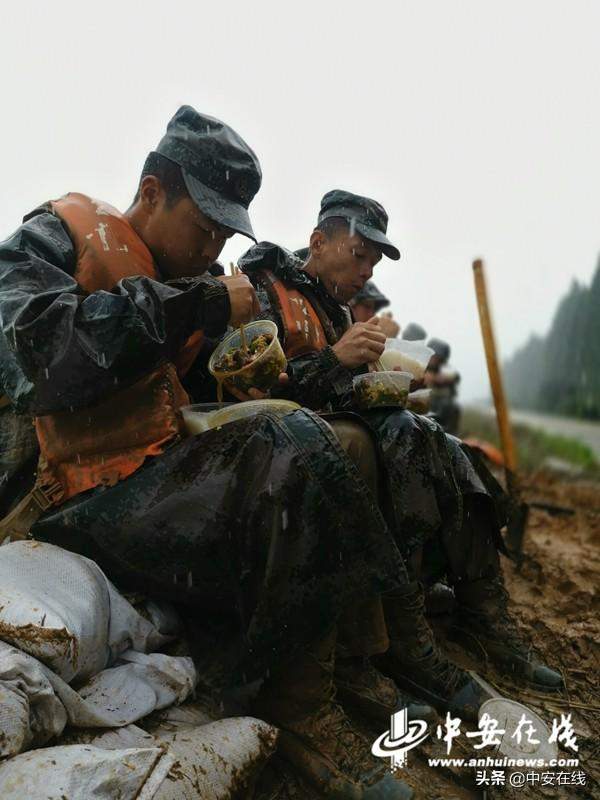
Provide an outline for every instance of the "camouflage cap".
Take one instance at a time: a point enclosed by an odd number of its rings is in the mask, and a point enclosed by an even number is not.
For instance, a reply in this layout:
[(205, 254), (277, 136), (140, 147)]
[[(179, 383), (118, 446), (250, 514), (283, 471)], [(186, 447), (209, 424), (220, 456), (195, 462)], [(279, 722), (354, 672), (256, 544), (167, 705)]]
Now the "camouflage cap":
[(249, 204), (259, 189), (262, 179), (260, 164), (254, 152), (232, 128), (217, 119), (198, 112), (190, 106), (181, 106), (169, 123), (166, 132), (155, 151), (179, 165), (189, 194), (202, 213), (215, 222), (242, 234), (256, 241), (248, 213)]
[(427, 342), (427, 346), (430, 347), (442, 362), (445, 363), (449, 360), (451, 352), (450, 345), (446, 342), (440, 339), (436, 338), (432, 338)]
[(418, 341), (426, 339), (427, 334), (424, 328), (417, 323), (411, 322), (405, 328), (402, 335), (402, 339), (410, 341)]
[(393, 260), (399, 260), (400, 252), (387, 237), (388, 216), (384, 208), (375, 200), (340, 189), (327, 192), (322, 199), (317, 225), (327, 218), (340, 217), (349, 221), (350, 227), (381, 249), (383, 253)]
[(386, 296), (382, 294), (373, 281), (368, 280), (363, 287), (350, 301), (350, 305), (356, 305), (362, 303), (373, 303), (374, 311), (376, 312), (390, 305), (390, 302)]

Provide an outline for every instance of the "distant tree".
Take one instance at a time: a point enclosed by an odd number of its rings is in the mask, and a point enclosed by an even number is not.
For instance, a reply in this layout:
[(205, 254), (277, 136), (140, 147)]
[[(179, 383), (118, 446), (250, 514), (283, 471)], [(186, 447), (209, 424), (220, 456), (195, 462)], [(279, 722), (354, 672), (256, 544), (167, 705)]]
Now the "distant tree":
[(528, 342), (505, 363), (505, 378), (509, 397), (515, 406), (581, 417), (600, 418), (600, 258), (590, 287), (582, 286), (574, 281), (568, 293), (559, 304), (547, 337), (531, 336)]

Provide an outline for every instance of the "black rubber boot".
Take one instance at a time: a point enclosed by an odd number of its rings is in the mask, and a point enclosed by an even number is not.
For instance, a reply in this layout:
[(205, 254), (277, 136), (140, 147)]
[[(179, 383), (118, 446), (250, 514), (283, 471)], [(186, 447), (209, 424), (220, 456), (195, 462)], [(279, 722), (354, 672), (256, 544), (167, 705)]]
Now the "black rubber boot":
[(324, 798), (356, 800), (411, 800), (414, 794), (407, 784), (392, 777), (388, 763), (371, 755), (371, 742), (355, 729), (343, 710), (335, 701), (333, 670), (335, 637), (331, 636), (300, 654), (294, 660), (265, 681), (254, 704), (253, 714), (280, 727), (277, 752), (293, 766), (301, 778)]
[(402, 708), (407, 708), (408, 720), (422, 720), (433, 722), (438, 717), (434, 708), (400, 691), (392, 679), (382, 674), (373, 664), (370, 658), (362, 657), (351, 657), (342, 659), (337, 656), (334, 675), (338, 698), (344, 705), (352, 708), (382, 726), (388, 726), (391, 715)]
[(376, 662), (384, 673), (391, 676), (400, 687), (429, 702), (443, 713), (450, 711), (465, 720), (476, 720), (480, 705), (488, 698), (483, 689), (469, 674), (447, 659), (436, 645), (433, 633), (424, 616), (424, 594), (422, 585), (414, 581), (403, 590), (384, 596), (384, 606), (391, 643), (389, 651)]
[(454, 585), (460, 623), (458, 629), (463, 628), (467, 633), (464, 637), (464, 643), (480, 655), (480, 650), (475, 650), (477, 643), (482, 647), (489, 658), (502, 669), (509, 670), (516, 676), (526, 679), (530, 684), (543, 691), (557, 691), (563, 688), (563, 680), (560, 674), (542, 663), (529, 643), (524, 639), (508, 609), (508, 594), (501, 575), (469, 581), (459, 581)]

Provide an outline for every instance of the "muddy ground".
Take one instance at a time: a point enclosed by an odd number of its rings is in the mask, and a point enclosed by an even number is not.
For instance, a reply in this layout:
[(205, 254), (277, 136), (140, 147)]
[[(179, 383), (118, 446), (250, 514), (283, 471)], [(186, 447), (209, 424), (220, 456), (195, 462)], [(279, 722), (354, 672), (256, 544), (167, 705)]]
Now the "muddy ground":
[[(524, 559), (520, 568), (507, 559), (502, 562), (514, 614), (548, 664), (563, 673), (566, 689), (559, 695), (545, 695), (529, 690), (496, 671), (481, 658), (476, 660), (443, 634), (448, 620), (440, 619), (435, 627), (449, 653), (464, 666), (475, 669), (503, 695), (523, 703), (536, 712), (551, 726), (552, 718), (571, 712), (579, 749), (580, 767), (586, 774), (586, 786), (486, 787), (486, 792), (475, 787), (475, 770), (465, 769), (442, 770), (431, 768), (424, 762), (428, 755), (445, 755), (445, 746), (434, 739), (410, 752), (408, 765), (402, 776), (415, 790), (416, 800), (528, 800), (534, 798), (600, 798), (600, 509), (600, 483), (580, 479), (570, 480), (540, 472), (527, 477), (525, 485), (526, 500), (569, 510), (573, 513), (558, 513), (538, 508), (531, 510), (524, 548)], [(257, 800), (311, 800), (317, 796), (299, 785), (286, 767), (276, 761), (265, 774), (256, 795)], [(356, 720), (372, 740), (384, 733)], [(558, 756), (573, 757), (572, 751), (564, 750)], [(455, 745), (452, 756), (461, 755)], [(470, 758), (473, 750), (462, 753)], [(563, 768), (570, 773), (574, 768)]]

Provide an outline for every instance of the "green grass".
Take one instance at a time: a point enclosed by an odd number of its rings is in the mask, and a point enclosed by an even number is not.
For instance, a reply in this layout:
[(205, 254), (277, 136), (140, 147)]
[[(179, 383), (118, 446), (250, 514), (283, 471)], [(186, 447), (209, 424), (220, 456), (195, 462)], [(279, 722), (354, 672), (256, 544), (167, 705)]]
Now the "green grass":
[[(547, 457), (558, 458), (595, 475), (600, 474), (600, 465), (596, 459), (592, 450), (578, 441), (565, 437), (551, 434), (520, 424), (512, 425), (518, 451), (519, 463), (526, 471), (538, 468)], [(461, 425), (461, 436), (471, 435), (488, 441), (499, 447), (500, 440), (495, 418), (471, 409), (463, 410)]]

